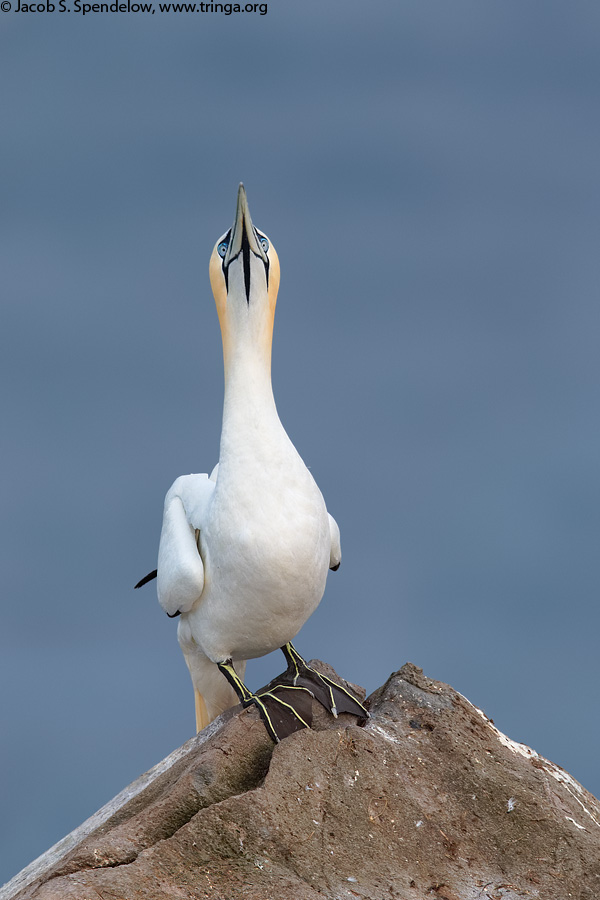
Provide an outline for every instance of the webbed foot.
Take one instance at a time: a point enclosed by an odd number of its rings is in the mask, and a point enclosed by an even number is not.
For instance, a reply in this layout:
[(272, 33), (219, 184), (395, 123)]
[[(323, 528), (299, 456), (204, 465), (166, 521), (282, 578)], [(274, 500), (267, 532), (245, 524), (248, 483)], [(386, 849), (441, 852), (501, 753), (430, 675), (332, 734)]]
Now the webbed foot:
[(254, 704), (257, 708), (268, 732), (273, 741), (277, 743), (293, 733), (304, 728), (310, 728), (312, 721), (312, 692), (303, 686), (283, 683), (278, 679), (256, 694), (251, 692), (235, 672), (231, 659), (217, 666), (233, 688), (244, 707)]
[(341, 685), (310, 667), (290, 642), (281, 648), (288, 664), (286, 671), (257, 693), (251, 692), (236, 673), (231, 660), (218, 664), (218, 668), (234, 689), (243, 707), (255, 704), (268, 732), (273, 741), (277, 743), (291, 734), (304, 728), (310, 728), (312, 723), (312, 700), (316, 698), (335, 718), (340, 713), (349, 713), (363, 719), (370, 717), (368, 711), (353, 694)]
[[(363, 719), (369, 718), (369, 714), (367, 710), (353, 694), (341, 685), (310, 667), (290, 642), (281, 648), (288, 664), (288, 668), (284, 676), (285, 680), (291, 679), (290, 683), (295, 687), (301, 687), (311, 692), (314, 697), (335, 717), (340, 713), (349, 713)], [(281, 677), (278, 682), (282, 682)]]

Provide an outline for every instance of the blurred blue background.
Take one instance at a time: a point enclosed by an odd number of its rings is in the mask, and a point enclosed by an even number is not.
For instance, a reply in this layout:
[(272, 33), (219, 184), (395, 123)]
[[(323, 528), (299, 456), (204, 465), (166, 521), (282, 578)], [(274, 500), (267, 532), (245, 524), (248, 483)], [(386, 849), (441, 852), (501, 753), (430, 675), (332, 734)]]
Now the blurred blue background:
[[(345, 676), (372, 690), (408, 659), (462, 692), (494, 718), (497, 727), (563, 766), (594, 793), (600, 794), (598, 688), (600, 477), (599, 380), (600, 6), (588, 3), (454, 0), (343, 2), (270, 0), (267, 16), (0, 14), (2, 414), (0, 881), (7, 879), (193, 734), (193, 693), (172, 623), (158, 608), (154, 585), (134, 593), (133, 584), (155, 565), (164, 493), (179, 473), (210, 470), (217, 460), (222, 398), (221, 341), (206, 269), (214, 241), (232, 223), (238, 181), (245, 181), (254, 221), (276, 244), (283, 268), (274, 343), (274, 388), (282, 421), (316, 478), (342, 531), (343, 566), (329, 581), (324, 601), (296, 640), (302, 654), (327, 659)], [(257, 687), (282, 669), (283, 657), (274, 655), (251, 665), (249, 682)]]

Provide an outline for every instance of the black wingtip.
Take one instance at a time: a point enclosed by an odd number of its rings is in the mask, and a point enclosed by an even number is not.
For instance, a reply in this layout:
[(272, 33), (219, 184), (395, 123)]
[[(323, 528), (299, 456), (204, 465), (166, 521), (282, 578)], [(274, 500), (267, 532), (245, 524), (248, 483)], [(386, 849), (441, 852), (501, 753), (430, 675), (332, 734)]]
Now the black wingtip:
[(337, 565), (331, 566), (330, 565), (330, 570), (333, 571), (337, 571), (340, 567), (340, 563), (335, 564)]
[(137, 583), (134, 587), (135, 590), (143, 586), (157, 577), (157, 571), (156, 569), (149, 573)]

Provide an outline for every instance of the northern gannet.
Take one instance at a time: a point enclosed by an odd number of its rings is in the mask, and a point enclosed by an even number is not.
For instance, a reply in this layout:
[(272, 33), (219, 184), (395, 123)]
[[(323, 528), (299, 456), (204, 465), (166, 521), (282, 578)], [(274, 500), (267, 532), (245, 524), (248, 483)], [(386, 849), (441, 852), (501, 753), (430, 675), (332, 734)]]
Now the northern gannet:
[[(225, 377), (225, 392), (219, 462), (211, 474), (191, 474), (178, 477), (166, 495), (156, 571), (140, 581), (137, 588), (157, 575), (158, 602), (170, 617), (179, 616), (178, 639), (194, 685), (197, 731), (232, 705), (255, 703), (274, 741), (310, 724), (312, 695), (335, 715), (339, 710), (364, 717), (369, 714), (350, 692), (310, 668), (290, 643), (322, 599), (328, 570), (336, 570), (341, 562), (340, 530), (327, 510), (321, 492), (280, 422), (271, 385), (271, 354), (274, 314), (280, 278), (279, 258), (269, 238), (252, 224), (244, 186), (240, 183), (234, 225), (215, 244), (208, 268), (222, 335)], [(269, 653), (282, 648), (288, 665), (287, 672), (256, 696), (243, 683), (246, 661)]]

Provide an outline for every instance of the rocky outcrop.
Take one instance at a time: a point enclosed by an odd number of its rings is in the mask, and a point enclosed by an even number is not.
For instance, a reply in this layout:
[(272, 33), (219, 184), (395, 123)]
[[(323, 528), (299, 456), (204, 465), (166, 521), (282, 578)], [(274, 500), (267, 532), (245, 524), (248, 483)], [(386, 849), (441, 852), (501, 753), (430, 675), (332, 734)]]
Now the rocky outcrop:
[(254, 709), (230, 711), (124, 792), (83, 826), (17, 876), (0, 893), (1, 900), (201, 900), (309, 900), (366, 898), (376, 900), (596, 900), (600, 895), (600, 803), (562, 769), (500, 733), (483, 713), (449, 686), (427, 679), (417, 667), (407, 663), (367, 700), (372, 716), (363, 728), (350, 715), (334, 720), (318, 706), (312, 730), (300, 731), (273, 747)]

